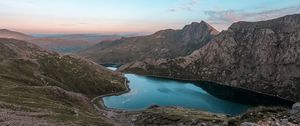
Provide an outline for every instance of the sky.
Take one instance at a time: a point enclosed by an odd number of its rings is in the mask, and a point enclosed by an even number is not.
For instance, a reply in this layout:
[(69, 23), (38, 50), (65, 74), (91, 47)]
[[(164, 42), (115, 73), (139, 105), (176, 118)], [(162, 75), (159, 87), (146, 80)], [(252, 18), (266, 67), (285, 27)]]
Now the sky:
[(108, 34), (131, 33), (151, 33), (163, 29), (179, 29), (192, 22), (199, 22), (203, 20), (207, 22), (220, 31), (225, 30), (234, 22), (241, 21), (253, 21), (266, 20), (290, 14), (300, 13), (300, 0), (0, 0), (0, 29), (8, 29), (32, 34), (35, 33), (54, 34), (65, 33), (95, 33)]

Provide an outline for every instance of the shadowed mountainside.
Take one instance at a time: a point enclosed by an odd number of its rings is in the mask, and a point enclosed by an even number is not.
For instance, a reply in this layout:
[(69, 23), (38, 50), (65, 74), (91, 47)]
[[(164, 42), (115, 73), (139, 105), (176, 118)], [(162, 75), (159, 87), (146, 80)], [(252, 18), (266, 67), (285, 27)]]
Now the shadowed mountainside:
[(122, 64), (134, 61), (147, 59), (148, 58), (174, 58), (179, 56), (183, 56), (187, 55), (191, 53), (195, 50), (203, 46), (217, 34), (220, 33), (208, 24), (203, 21), (199, 23), (194, 22), (180, 30), (174, 30), (170, 29), (159, 31), (151, 35), (145, 36), (134, 37), (124, 38), (110, 42), (103, 42), (89, 48), (78, 53), (78, 54), (94, 61), (100, 64)]

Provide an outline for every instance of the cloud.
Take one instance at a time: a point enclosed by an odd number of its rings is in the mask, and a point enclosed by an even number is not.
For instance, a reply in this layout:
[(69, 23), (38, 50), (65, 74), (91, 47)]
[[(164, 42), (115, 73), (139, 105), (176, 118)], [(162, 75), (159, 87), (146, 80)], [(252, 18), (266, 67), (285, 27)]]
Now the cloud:
[(177, 10), (175, 9), (169, 9), (169, 11), (174, 12)]
[(175, 12), (180, 11), (184, 10), (182, 11), (192, 11), (194, 6), (200, 1), (198, 0), (189, 0), (189, 1), (179, 6), (177, 6), (168, 10), (171, 12)]
[(267, 10), (255, 12), (253, 12), (242, 10), (234, 10), (214, 11), (205, 11), (204, 13), (208, 16), (207, 21), (218, 28), (219, 29), (224, 30), (228, 28), (232, 23), (239, 21), (255, 21), (266, 20), (283, 16), (291, 14), (300, 13), (300, 6), (295, 6), (293, 7), (283, 8), (279, 9)]
[(77, 24), (82, 25), (86, 25), (90, 23), (85, 22), (80, 22)]

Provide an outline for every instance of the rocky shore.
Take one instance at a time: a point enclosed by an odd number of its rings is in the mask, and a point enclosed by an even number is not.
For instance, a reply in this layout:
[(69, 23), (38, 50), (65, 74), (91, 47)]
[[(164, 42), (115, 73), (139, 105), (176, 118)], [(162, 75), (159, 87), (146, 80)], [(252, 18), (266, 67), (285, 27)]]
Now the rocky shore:
[(105, 106), (102, 98), (107, 96), (118, 95), (129, 92), (128, 80), (124, 80), (124, 84), (126, 88), (126, 90), (119, 92), (102, 95), (94, 98), (91, 101), (96, 111), (103, 116), (107, 118), (107, 121), (111, 123), (116, 126), (120, 126), (151, 125), (174, 125), (183, 126), (187, 125), (214, 126), (259, 126), (263, 125), (282, 126), (282, 125), (289, 126), (293, 126), (300, 125), (300, 103), (295, 103), (290, 110), (286, 108), (278, 107), (258, 107), (248, 110), (248, 111), (237, 116), (233, 116), (221, 114), (206, 112), (199, 110), (191, 109), (187, 109), (180, 107), (162, 107), (154, 105), (145, 110), (135, 111), (129, 111), (117, 109), (112, 109)]
[(99, 112), (108, 119), (109, 119), (111, 123), (117, 126), (121, 126), (150, 125), (156, 126), (161, 125), (184, 126), (188, 125), (193, 126), (229, 126), (260, 126), (264, 125), (269, 126), (295, 126), (300, 125), (300, 119), (299, 121), (300, 111), (299, 106), (297, 107), (294, 106), (293, 109), (289, 110), (285, 108), (275, 107), (259, 107), (251, 109), (244, 113), (238, 116), (231, 116), (220, 114), (206, 112), (198, 110), (190, 109), (186, 109), (179, 107), (168, 107), (152, 106), (145, 110), (139, 111), (135, 111), (131, 112), (122, 110), (108, 109), (103, 106), (100, 99), (98, 101), (99, 108), (98, 113)]

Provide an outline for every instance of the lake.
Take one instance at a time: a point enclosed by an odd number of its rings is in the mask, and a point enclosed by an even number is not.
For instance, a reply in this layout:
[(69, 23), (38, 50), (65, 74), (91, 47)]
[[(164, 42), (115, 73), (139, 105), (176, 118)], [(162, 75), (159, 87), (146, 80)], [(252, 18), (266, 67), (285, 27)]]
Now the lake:
[[(109, 96), (103, 98), (104, 105), (109, 108), (121, 109), (131, 111), (138, 110), (142, 110), (147, 108), (152, 105), (167, 106), (178, 106), (186, 108), (197, 109), (217, 113), (227, 114), (232, 115), (236, 115), (244, 112), (251, 107), (250, 105), (242, 104), (229, 101), (218, 98), (210, 94), (206, 91), (200, 87), (193, 83), (168, 79), (163, 79), (159, 78), (142, 76), (133, 74), (124, 74), (130, 82), (129, 84), (130, 92), (117, 96)], [(111, 67), (107, 67), (112, 70), (114, 70), (117, 68)]]

